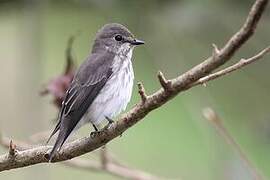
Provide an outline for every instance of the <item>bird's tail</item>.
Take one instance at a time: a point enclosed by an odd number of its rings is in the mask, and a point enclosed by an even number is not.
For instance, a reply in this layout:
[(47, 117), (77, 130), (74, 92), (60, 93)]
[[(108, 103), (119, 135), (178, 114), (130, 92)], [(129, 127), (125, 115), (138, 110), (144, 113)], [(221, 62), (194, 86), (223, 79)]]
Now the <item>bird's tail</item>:
[(67, 139), (68, 135), (67, 133), (63, 132), (60, 131), (58, 135), (57, 139), (49, 155), (49, 162), (51, 162), (54, 157), (55, 153), (60, 150), (66, 139)]
[[(75, 127), (77, 123), (78, 122), (71, 121), (70, 117), (64, 117), (69, 119), (63, 119), (59, 125), (57, 125), (57, 126), (53, 132), (54, 133), (58, 131), (59, 129), (59, 133), (55, 143), (52, 149), (52, 150), (49, 155), (49, 162), (51, 162), (54, 157), (56, 152), (59, 151), (64, 143)], [(71, 123), (73, 124), (70, 124)]]

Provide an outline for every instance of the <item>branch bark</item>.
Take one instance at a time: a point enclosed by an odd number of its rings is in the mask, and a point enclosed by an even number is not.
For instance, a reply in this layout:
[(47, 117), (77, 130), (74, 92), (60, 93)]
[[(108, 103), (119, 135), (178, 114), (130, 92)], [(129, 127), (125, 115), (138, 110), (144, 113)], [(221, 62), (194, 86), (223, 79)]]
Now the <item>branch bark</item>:
[[(166, 80), (170, 82), (170, 88), (164, 88), (164, 86), (153, 94), (148, 96), (146, 100), (135, 105), (130, 111), (123, 115), (108, 129), (104, 131), (97, 136), (93, 137), (88, 137), (82, 138), (65, 145), (60, 152), (58, 152), (52, 162), (64, 161), (92, 151), (104, 145), (113, 139), (119, 136), (128, 129), (146, 116), (151, 111), (161, 106), (181, 92), (182, 92), (192, 87), (191, 85), (200, 79), (230, 60), (233, 55), (253, 34), (260, 19), (262, 14), (267, 6), (268, 0), (256, 0), (250, 11), (248, 16), (244, 24), (237, 33), (235, 33), (225, 45), (224, 47), (219, 50), (215, 46), (214, 52), (211, 56), (200, 64), (194, 67), (190, 70), (174, 79)], [(39, 163), (48, 163), (47, 154), (51, 150), (52, 146), (41, 146), (17, 152), (15, 157), (13, 159), (8, 158), (8, 153), (0, 156), (0, 171), (29, 166)], [(165, 78), (160, 80), (165, 80)]]

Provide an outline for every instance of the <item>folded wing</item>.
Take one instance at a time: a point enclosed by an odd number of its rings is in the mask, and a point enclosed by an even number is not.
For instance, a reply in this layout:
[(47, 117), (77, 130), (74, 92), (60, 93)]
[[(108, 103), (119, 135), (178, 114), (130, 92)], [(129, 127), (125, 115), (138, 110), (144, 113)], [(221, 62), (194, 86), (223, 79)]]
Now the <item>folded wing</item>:
[(106, 83), (110, 77), (112, 73), (112, 63), (114, 56), (111, 52), (105, 52), (102, 54), (92, 54), (80, 67), (71, 84), (69, 89), (66, 94), (65, 100), (63, 102), (62, 107), (60, 111), (58, 124), (57, 124), (48, 141), (58, 130), (59, 132), (58, 137), (52, 150), (49, 156), (50, 160), (52, 159), (56, 151), (61, 148), (63, 144), (66, 140), (72, 131), (76, 126), (99, 93)]

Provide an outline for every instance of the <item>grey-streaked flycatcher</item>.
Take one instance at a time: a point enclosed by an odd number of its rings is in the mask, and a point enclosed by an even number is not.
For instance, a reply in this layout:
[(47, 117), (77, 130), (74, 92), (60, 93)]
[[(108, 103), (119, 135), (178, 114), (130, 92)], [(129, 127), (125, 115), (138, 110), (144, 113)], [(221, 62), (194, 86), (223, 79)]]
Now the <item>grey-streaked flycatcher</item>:
[(49, 155), (49, 160), (51, 161), (57, 151), (59, 151), (66, 140), (73, 130), (89, 122), (93, 125), (96, 131), (98, 131), (98, 127), (101, 122), (106, 119), (111, 123), (113, 118), (126, 108), (127, 105), (131, 98), (134, 76), (132, 64), (131, 60), (134, 47), (145, 43), (143, 41), (135, 39), (132, 33), (125, 26), (115, 23), (104, 25), (98, 32), (91, 53), (81, 65), (76, 73), (72, 82), (67, 92), (60, 111), (57, 124), (48, 141), (49, 141), (54, 134), (59, 131), (58, 136), (52, 150)]

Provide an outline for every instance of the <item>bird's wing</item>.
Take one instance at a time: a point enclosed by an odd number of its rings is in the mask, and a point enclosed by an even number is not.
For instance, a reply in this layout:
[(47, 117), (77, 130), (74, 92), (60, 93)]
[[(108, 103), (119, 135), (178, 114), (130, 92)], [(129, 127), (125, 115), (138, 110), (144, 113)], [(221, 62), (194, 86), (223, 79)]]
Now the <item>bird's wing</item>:
[(59, 130), (60, 131), (54, 146), (50, 154), (50, 159), (52, 159), (55, 152), (60, 149), (63, 144), (72, 131), (85, 113), (107, 81), (110, 77), (112, 73), (112, 62), (114, 58), (113, 54), (109, 52), (105, 52), (102, 54), (93, 54), (81, 65), (70, 86), (69, 90), (68, 90), (59, 115), (59, 121), (51, 135), (49, 139)]

